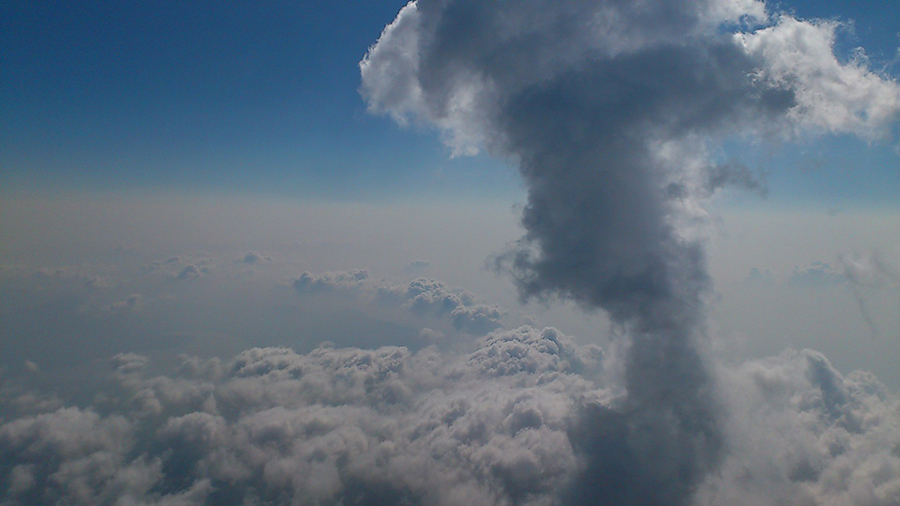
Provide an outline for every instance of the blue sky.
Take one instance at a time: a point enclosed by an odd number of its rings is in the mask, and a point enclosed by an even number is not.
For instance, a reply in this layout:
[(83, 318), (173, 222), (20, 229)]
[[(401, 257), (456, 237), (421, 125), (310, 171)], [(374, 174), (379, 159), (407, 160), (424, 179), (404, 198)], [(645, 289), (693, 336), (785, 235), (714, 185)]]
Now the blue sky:
[[(344, 200), (439, 196), (514, 199), (520, 192), (513, 169), (484, 155), (451, 159), (433, 130), (399, 127), (387, 118), (368, 115), (360, 95), (358, 62), (404, 2), (387, 1), (358, 3), (317, 2), (217, 3), (12, 2), (2, 5), (0, 116), (0, 178), (7, 189), (220, 190)], [(771, 199), (786, 205), (809, 204), (820, 206), (896, 205), (900, 191), (896, 133), (891, 141), (873, 147), (848, 137), (760, 152), (757, 146), (739, 146), (724, 153), (769, 174)], [(900, 39), (900, 5), (887, 0), (876, 2), (783, 2), (769, 5), (801, 16), (853, 21), (852, 27), (842, 31), (838, 52), (848, 56), (855, 46), (865, 47), (872, 66), (897, 76)]]
[[(360, 58), (404, 3), (400, 2), (343, 3), (279, 2), (265, 4), (153, 3), (138, 6), (104, 2), (62, 4), (5, 3), (3, 9), (2, 168), (3, 179), (25, 185), (125, 189), (149, 187), (279, 192), (301, 196), (316, 195), (339, 199), (368, 197), (391, 188), (427, 187), (437, 172), (454, 165), (434, 137), (395, 127), (388, 120), (368, 115), (358, 92)], [(487, 160), (468, 160), (465, 166), (484, 166)], [(497, 182), (472, 170), (478, 182)]]

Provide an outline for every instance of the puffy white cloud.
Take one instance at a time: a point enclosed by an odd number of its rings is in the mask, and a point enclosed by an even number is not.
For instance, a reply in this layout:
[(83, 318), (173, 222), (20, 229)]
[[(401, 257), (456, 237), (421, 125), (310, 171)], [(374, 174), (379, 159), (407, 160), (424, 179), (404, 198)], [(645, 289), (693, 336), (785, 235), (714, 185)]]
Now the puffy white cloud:
[[(114, 384), (94, 408), (65, 408), (0, 424), (0, 451), (4, 498), (14, 504), (115, 502), (200, 504), (225, 500), (242, 505), (256, 500), (306, 504), (395, 500), (429, 504), (496, 503), (546, 504), (578, 467), (567, 433), (575, 402), (598, 387), (572, 372), (597, 368), (600, 355), (591, 349), (580, 353), (570, 339), (554, 330), (526, 328), (494, 333), (482, 340), (480, 349), (470, 355), (442, 354), (431, 348), (415, 353), (393, 346), (372, 350), (321, 348), (303, 356), (285, 348), (248, 349), (227, 363), (186, 358), (176, 374), (165, 376), (148, 375), (146, 359), (138, 355), (118, 355), (112, 360)], [(503, 342), (517, 347), (502, 350)]]
[(802, 269), (795, 267), (789, 279), (789, 283), (796, 286), (813, 287), (823, 287), (843, 283), (846, 279), (843, 274), (833, 269), (829, 264), (819, 261), (815, 261), (809, 267)]
[(102, 417), (93, 411), (70, 407), (52, 412), (13, 420), (0, 427), (0, 454), (5, 468), (9, 467), (9, 488), (5, 495), (8, 500), (19, 499), (26, 504), (36, 504), (59, 501), (74, 504), (95, 504), (104, 500), (109, 501), (131, 493), (146, 494), (151, 483), (139, 477), (149, 471), (143, 460), (126, 463), (125, 454), (132, 444), (133, 425), (121, 415)]
[(810, 129), (832, 133), (850, 133), (872, 140), (886, 138), (890, 133), (890, 128), (900, 117), (900, 86), (896, 81), (870, 70), (864, 57), (860, 55), (848, 62), (842, 64), (834, 53), (835, 36), (839, 25), (834, 22), (798, 20), (782, 14), (774, 25), (749, 33), (736, 35), (736, 39), (759, 64), (755, 77), (761, 81), (793, 92), (796, 103), (786, 114), (801, 130)]
[[(496, 504), (584, 504), (607, 499), (626, 504), (657, 501), (665, 497), (648, 481), (628, 425), (644, 422), (628, 414), (628, 398), (596, 381), (604, 357), (599, 349), (581, 347), (554, 329), (522, 328), (485, 335), (472, 353), (449, 353), (430, 348), (414, 353), (393, 346), (373, 350), (320, 348), (303, 355), (284, 348), (249, 349), (227, 362), (185, 357), (177, 371), (165, 376), (150, 374), (145, 357), (123, 354), (112, 359), (112, 385), (93, 407), (47, 407), (45, 412), (5, 420), (0, 426), (0, 481), (7, 504), (252, 504), (265, 501), (305, 505), (329, 503)], [(697, 495), (685, 504), (702, 505), (728, 504), (895, 505), (900, 489), (900, 401), (867, 372), (841, 376), (820, 353), (806, 350), (717, 368), (727, 415), (722, 422), (726, 448), (721, 466), (699, 482)]]
[(415, 315), (437, 317), (449, 320), (455, 330), (474, 335), (482, 335), (501, 326), (501, 322), (504, 312), (499, 306), (478, 302), (474, 294), (465, 290), (451, 288), (439, 281), (422, 278), (416, 279), (405, 285), (394, 284), (384, 281), (374, 281), (369, 279), (367, 270), (357, 270), (329, 272), (318, 275), (305, 272), (293, 282), (294, 289), (301, 294), (314, 294), (335, 293), (359, 296), (382, 305), (399, 307)]
[(398, 301), (415, 314), (431, 314), (449, 317), (455, 328), (472, 334), (482, 335), (500, 326), (503, 311), (497, 306), (477, 302), (473, 293), (463, 290), (452, 290), (442, 283), (434, 280), (421, 278), (411, 281), (407, 286), (383, 285), (376, 288), (377, 299), (381, 301)]
[(295, 290), (301, 293), (317, 293), (344, 289), (349, 290), (356, 289), (362, 286), (369, 276), (368, 271), (363, 269), (356, 269), (356, 270), (333, 272), (328, 272), (317, 275), (307, 272), (302, 273), (293, 283)]
[(586, 364), (598, 364), (602, 359), (602, 351), (598, 348), (578, 349), (570, 340), (553, 328), (539, 330), (526, 326), (509, 332), (499, 332), (488, 335), (482, 347), (470, 356), (469, 363), (486, 374), (504, 376), (524, 372), (535, 374), (575, 372), (579, 373), (584, 370)]
[(698, 498), (698, 504), (773, 505), (777, 504), (846, 505), (894, 505), (900, 498), (900, 405), (895, 397), (869, 373), (856, 372), (844, 377), (834, 369), (826, 358), (815, 351), (786, 352), (780, 356), (746, 363), (725, 372), (731, 421), (729, 429), (731, 452), (718, 473), (706, 483)]

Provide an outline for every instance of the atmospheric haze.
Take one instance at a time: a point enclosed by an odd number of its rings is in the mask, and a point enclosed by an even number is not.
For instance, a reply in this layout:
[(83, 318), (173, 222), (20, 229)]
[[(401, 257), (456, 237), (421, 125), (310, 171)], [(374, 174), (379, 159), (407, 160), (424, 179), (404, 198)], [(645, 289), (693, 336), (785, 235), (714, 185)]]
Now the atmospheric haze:
[[(485, 152), (517, 168), (526, 199), (515, 215), (479, 204), (460, 210), (451, 203), (420, 207), (325, 204), (255, 208), (249, 202), (172, 203), (187, 209), (145, 222), (113, 212), (166, 213), (141, 200), (89, 206), (6, 199), (8, 245), (1, 274), (4, 367), (0, 397), (0, 475), (4, 504), (588, 505), (900, 505), (900, 399), (871, 372), (842, 372), (820, 351), (789, 349), (769, 357), (726, 357), (719, 299), (730, 281), (714, 243), (729, 227), (713, 212), (715, 196), (733, 189), (766, 194), (766, 176), (736, 159), (722, 159), (720, 146), (736, 140), (759, 147), (807, 142), (822, 135), (851, 135), (873, 144), (894, 142), (900, 111), (900, 84), (861, 57), (835, 56), (836, 21), (799, 19), (754, 0), (620, 1), (421, 1), (407, 4), (362, 57), (360, 93), (371, 113), (437, 132), (454, 158)], [(900, 274), (888, 253), (851, 253), (793, 270), (777, 294), (839, 287), (855, 313), (861, 341), (895, 333)], [(737, 279), (731, 300), (764, 300), (752, 291), (777, 283), (772, 271), (755, 269)], [(84, 235), (60, 247), (77, 255), (35, 246), (66, 218)], [(869, 224), (889, 249), (898, 236), (897, 221), (880, 215)], [(291, 240), (290, 229), (309, 232), (309, 239)], [(453, 284), (431, 278), (445, 272)]]

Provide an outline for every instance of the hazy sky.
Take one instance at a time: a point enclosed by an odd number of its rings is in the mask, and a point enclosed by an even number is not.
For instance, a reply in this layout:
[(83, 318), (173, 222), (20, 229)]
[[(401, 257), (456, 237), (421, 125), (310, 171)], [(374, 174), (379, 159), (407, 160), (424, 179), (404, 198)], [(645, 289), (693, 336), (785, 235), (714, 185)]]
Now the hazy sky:
[(894, 1), (764, 2), (757, 0), (426, 2), (5, 2), (0, 15), (0, 505), (36, 504), (346, 504), (877, 505), (900, 505), (900, 57), (900, 4)]

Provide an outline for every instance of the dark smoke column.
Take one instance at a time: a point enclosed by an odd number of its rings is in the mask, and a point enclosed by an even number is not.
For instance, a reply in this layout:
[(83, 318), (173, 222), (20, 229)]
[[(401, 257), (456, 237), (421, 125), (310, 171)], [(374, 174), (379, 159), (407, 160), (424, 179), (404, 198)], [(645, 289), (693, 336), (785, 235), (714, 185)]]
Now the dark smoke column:
[[(361, 62), (362, 92), (373, 112), (390, 114), (400, 123), (419, 122), (436, 126), (457, 155), (483, 148), (517, 164), (529, 191), (522, 222), (528, 232), (498, 263), (515, 277), (523, 298), (561, 296), (588, 307), (604, 309), (629, 337), (625, 379), (627, 395), (619, 406), (588, 409), (571, 442), (586, 455), (586, 473), (564, 500), (568, 503), (651, 504), (685, 505), (701, 479), (714, 468), (724, 449), (714, 386), (697, 342), (704, 334), (705, 298), (709, 283), (704, 254), (704, 202), (722, 183), (752, 183), (742, 166), (713, 164), (707, 156), (709, 142), (734, 132), (790, 133), (794, 127), (815, 126), (866, 134), (877, 131), (876, 122), (847, 124), (814, 115), (818, 73), (803, 74), (808, 62), (780, 58), (793, 30), (821, 36), (829, 28), (784, 18), (767, 28), (764, 4), (755, 0), (631, 1), (534, 1), (526, 2), (482, 1), (424, 1), (406, 6)], [(886, 97), (896, 93), (896, 85), (873, 78), (872, 82), (889, 87)], [(728, 34), (728, 29), (757, 28), (755, 32)], [(841, 103), (857, 111), (862, 104)], [(808, 55), (816, 63), (822, 55)]]

